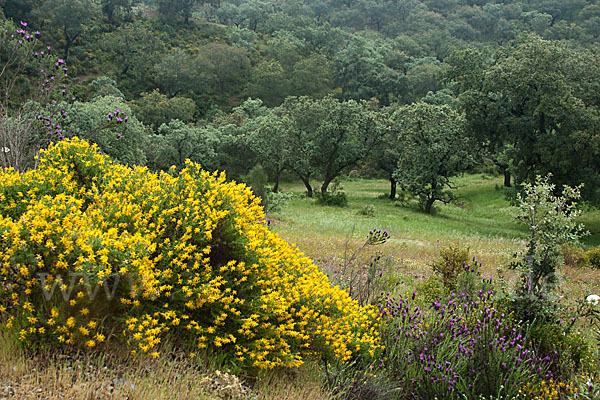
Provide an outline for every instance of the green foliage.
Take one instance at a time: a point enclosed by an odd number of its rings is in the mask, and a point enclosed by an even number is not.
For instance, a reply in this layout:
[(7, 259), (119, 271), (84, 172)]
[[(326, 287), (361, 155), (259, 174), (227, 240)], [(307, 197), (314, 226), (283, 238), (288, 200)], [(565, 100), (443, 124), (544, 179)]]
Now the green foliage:
[(435, 201), (449, 202), (454, 198), (452, 192), (446, 188), (452, 187), (450, 178), (464, 172), (472, 163), (473, 158), (470, 151), (469, 140), (462, 133), (464, 119), (460, 114), (445, 104), (441, 106), (424, 103), (416, 103), (399, 109), (392, 115), (393, 129), (397, 130), (401, 149), (399, 161), (393, 176), (404, 190), (418, 196), (423, 210), (430, 215), (433, 211), (432, 207)]
[(183, 18), (186, 25), (188, 24), (193, 12), (194, 8), (198, 5), (204, 2), (200, 0), (157, 0), (158, 10), (161, 15), (168, 21), (174, 22), (173, 20), (179, 17)]
[(518, 205), (516, 218), (527, 226), (529, 230), (529, 237), (525, 254), (518, 255), (517, 259), (511, 264), (511, 268), (515, 268), (521, 272), (521, 282), (517, 284), (511, 302), (511, 307), (517, 317), (524, 321), (548, 324), (555, 323), (557, 303), (552, 293), (557, 281), (555, 274), (558, 267), (563, 264), (561, 244), (575, 244), (579, 238), (585, 233), (581, 224), (577, 223), (576, 219), (581, 213), (577, 208), (577, 202), (580, 198), (579, 188), (563, 187), (561, 197), (554, 194), (555, 186), (551, 184), (548, 177), (543, 178), (538, 176), (535, 185), (525, 184), (523, 195), (517, 194)]
[(89, 88), (94, 91), (94, 97), (111, 96), (117, 97), (123, 99), (126, 97), (124, 95), (118, 88), (117, 82), (113, 79), (105, 76), (100, 76), (94, 80), (89, 84)]
[[(381, 139), (383, 128), (379, 117), (369, 103), (350, 101), (342, 102), (332, 97), (320, 99), (312, 99), (308, 97), (289, 97), (275, 112), (280, 116), (285, 132), (285, 151), (286, 166), (304, 182), (308, 192), (308, 196), (312, 198), (312, 188), (310, 181), (315, 175), (320, 174), (323, 180), (320, 190), (322, 197), (326, 200), (329, 185), (344, 172), (355, 166), (368, 155)], [(343, 201), (341, 194), (338, 199)]]
[(600, 123), (598, 109), (600, 103), (593, 77), (599, 74), (597, 55), (592, 52), (576, 49), (564, 43), (544, 40), (535, 34), (523, 37), (513, 45), (498, 49), (495, 53), (470, 49), (458, 51), (448, 60), (452, 66), (449, 71), (450, 80), (462, 91), (458, 107), (466, 113), (467, 130), (490, 154), (497, 164), (514, 175), (517, 183), (534, 182), (537, 176), (552, 173), (552, 182), (559, 185), (575, 185), (585, 183), (582, 193), (585, 199), (596, 201), (600, 168), (596, 164), (599, 138), (597, 134)]
[[(145, 165), (147, 161), (146, 153), (148, 140), (147, 134), (143, 126), (131, 113), (131, 109), (122, 98), (111, 96), (104, 96), (96, 98), (89, 102), (75, 102), (68, 109), (67, 117), (64, 122), (66, 131), (70, 137), (76, 136), (98, 144), (102, 152), (112, 157), (117, 161), (131, 165)], [(118, 111), (127, 118), (127, 122), (119, 124), (107, 121), (108, 114)]]
[(76, 41), (86, 34), (89, 22), (101, 14), (97, 2), (90, 0), (45, 0), (37, 11), (38, 17), (43, 20), (47, 20), (51, 26), (56, 28), (61, 33), (63, 41), (63, 55), (65, 60), (68, 60), (70, 48)]
[[(270, 111), (258, 117), (248, 124), (248, 134), (245, 138), (246, 142), (252, 150), (257, 156), (258, 162), (270, 172), (274, 178), (275, 183), (272, 191), (277, 192), (279, 188), (279, 179), (281, 174), (288, 164), (289, 145), (283, 120), (277, 116), (275, 112)], [(249, 98), (248, 102), (253, 101)]]
[(264, 208), (266, 214), (274, 212), (280, 211), (282, 206), (287, 202), (293, 198), (293, 194), (291, 193), (279, 191), (275, 192), (271, 186), (267, 185), (266, 188), (266, 199)]
[(179, 169), (185, 168), (186, 160), (190, 160), (201, 165), (208, 170), (215, 170), (217, 167), (218, 157), (216, 151), (219, 145), (219, 136), (217, 131), (210, 127), (201, 128), (192, 126), (176, 119), (166, 124), (162, 124), (158, 130), (158, 135), (151, 136), (152, 167), (157, 169), (168, 170), (172, 165)]
[(360, 215), (368, 217), (374, 217), (375, 215), (375, 207), (371, 204), (366, 204), (356, 213), (359, 215)]
[(252, 167), (246, 176), (245, 180), (247, 185), (251, 187), (254, 195), (258, 198), (260, 198), (260, 203), (264, 208), (268, 200), (268, 189), (267, 187), (268, 177), (261, 165), (258, 164)]
[(105, 70), (112, 72), (119, 82), (120, 89), (130, 98), (135, 98), (146, 93), (151, 93), (156, 88), (155, 67), (157, 61), (162, 55), (167, 54), (167, 45), (164, 36), (157, 33), (148, 22), (137, 19), (129, 23), (125, 23), (115, 28), (115, 30), (102, 35), (97, 52), (108, 60)]
[(115, 23), (115, 18), (123, 14), (129, 13), (133, 4), (139, 0), (101, 0), (101, 6), (102, 12), (106, 15), (108, 24), (112, 24)]
[(432, 262), (431, 266), (433, 271), (440, 276), (443, 284), (448, 290), (455, 290), (457, 283), (457, 279), (460, 274), (471, 268), (471, 264), (469, 264), (469, 253), (470, 249), (461, 247), (458, 243), (440, 248), (438, 257)]
[(339, 180), (334, 180), (331, 188), (329, 192), (321, 193), (318, 194), (317, 199), (318, 203), (322, 205), (328, 206), (345, 207), (348, 205), (348, 200), (346, 194), (343, 189)]
[(174, 48), (160, 58), (160, 62), (156, 63), (154, 67), (155, 73), (155, 82), (160, 89), (170, 97), (173, 97), (179, 94), (184, 94), (191, 90), (195, 90), (193, 85), (197, 85), (199, 81), (198, 70), (192, 65), (194, 58), (187, 52), (180, 48)]
[(574, 188), (563, 186), (561, 196), (554, 195), (555, 185), (551, 183), (549, 176), (543, 178), (538, 176), (534, 185), (528, 184), (524, 185), (523, 195), (517, 193), (518, 208), (516, 218), (527, 226), (529, 230), (529, 237), (526, 254), (519, 261), (516, 267), (521, 269), (527, 286), (520, 288), (529, 294), (536, 294), (543, 293), (552, 287), (555, 280), (554, 274), (557, 268), (562, 264), (561, 253), (561, 245), (565, 243), (576, 243), (579, 238), (585, 234), (583, 226), (575, 220), (582, 213), (577, 208), (577, 202), (580, 198), (580, 187)]
[(593, 360), (593, 353), (586, 339), (582, 336), (580, 332), (567, 331), (565, 324), (549, 324), (540, 322), (538, 323), (533, 323), (529, 331), (529, 337), (535, 345), (538, 350), (539, 354), (544, 354), (551, 355), (551, 370), (554, 374), (556, 380), (568, 380), (578, 372), (589, 371)]
[(231, 46), (221, 43), (210, 43), (200, 47), (200, 55), (195, 61), (195, 69), (205, 83), (206, 87), (214, 93), (223, 98), (235, 88), (239, 90), (241, 85), (247, 80), (250, 63), (246, 49)]
[(394, 57), (398, 57), (386, 42), (377, 42), (358, 37), (353, 37), (346, 48), (337, 54), (334, 61), (335, 69), (335, 78), (342, 88), (344, 96), (355, 100), (376, 98), (385, 105), (389, 105), (394, 100), (402, 97), (407, 90), (406, 77), (389, 65)]
[(196, 107), (194, 101), (185, 97), (175, 96), (170, 98), (155, 89), (150, 93), (142, 93), (139, 99), (135, 100), (132, 104), (132, 108), (139, 119), (147, 125), (151, 126), (155, 131), (163, 124), (167, 124), (172, 120), (179, 120), (186, 123), (192, 121), (195, 113)]
[(419, 298), (423, 304), (430, 304), (441, 299), (446, 298), (448, 293), (446, 287), (438, 275), (432, 275), (426, 279), (417, 281), (414, 286), (414, 291), (419, 293)]

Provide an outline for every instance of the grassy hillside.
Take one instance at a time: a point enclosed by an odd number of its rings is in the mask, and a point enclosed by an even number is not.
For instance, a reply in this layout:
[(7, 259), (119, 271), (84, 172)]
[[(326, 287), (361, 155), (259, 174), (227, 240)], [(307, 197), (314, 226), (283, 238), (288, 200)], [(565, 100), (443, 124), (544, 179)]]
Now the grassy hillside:
[[(351, 242), (360, 243), (371, 228), (388, 229), (392, 237), (386, 246), (386, 253), (399, 258), (410, 258), (426, 264), (430, 255), (435, 254), (438, 246), (457, 242), (471, 247), (477, 256), (488, 264), (499, 266), (504, 258), (509, 256), (516, 250), (523, 248), (526, 231), (513, 217), (511, 207), (505, 199), (503, 190), (499, 189), (502, 183), (500, 178), (491, 178), (480, 175), (467, 175), (456, 180), (456, 194), (458, 198), (456, 204), (435, 203), (436, 215), (427, 215), (419, 210), (416, 201), (412, 200), (392, 202), (385, 197), (389, 190), (389, 183), (384, 180), (347, 180), (341, 185), (348, 196), (349, 206), (345, 208), (316, 206), (313, 200), (302, 197), (303, 187), (300, 183), (284, 185), (283, 189), (298, 194), (293, 200), (285, 204), (280, 211), (272, 215), (280, 221), (272, 228), (289, 241), (294, 242), (312, 258), (319, 260), (343, 250), (343, 243), (349, 238)], [(361, 215), (360, 211), (370, 204), (374, 209), (374, 217)]]
[[(348, 197), (348, 208), (317, 206), (314, 200), (303, 197), (304, 187), (300, 182), (283, 184), (283, 190), (297, 194), (292, 200), (284, 204), (279, 212), (271, 214), (275, 219), (271, 228), (289, 242), (294, 243), (324, 269), (330, 269), (339, 264), (363, 243), (369, 231), (374, 228), (384, 229), (390, 232), (391, 240), (376, 249), (367, 249), (358, 261), (365, 264), (376, 250), (388, 255), (390, 267), (396, 272), (399, 287), (411, 290), (415, 284), (431, 275), (430, 263), (437, 255), (441, 247), (457, 243), (464, 247), (469, 247), (473, 256), (482, 263), (482, 271), (485, 275), (504, 278), (510, 281), (517, 279), (517, 275), (506, 268), (515, 253), (525, 248), (527, 231), (514, 218), (514, 210), (506, 199), (502, 186), (502, 178), (476, 174), (455, 179), (457, 201), (453, 204), (435, 203), (436, 215), (427, 215), (419, 210), (416, 200), (390, 201), (386, 196), (389, 192), (389, 183), (385, 180), (344, 180), (342, 186)], [(566, 284), (561, 286), (562, 294), (577, 300), (586, 294), (597, 292), (600, 272), (590, 269), (583, 270), (565, 267), (561, 272)], [(599, 243), (600, 212), (593, 210), (583, 213), (581, 220), (592, 234), (583, 239), (583, 245), (586, 249)], [(374, 209), (374, 217), (361, 215), (360, 210), (371, 204)]]

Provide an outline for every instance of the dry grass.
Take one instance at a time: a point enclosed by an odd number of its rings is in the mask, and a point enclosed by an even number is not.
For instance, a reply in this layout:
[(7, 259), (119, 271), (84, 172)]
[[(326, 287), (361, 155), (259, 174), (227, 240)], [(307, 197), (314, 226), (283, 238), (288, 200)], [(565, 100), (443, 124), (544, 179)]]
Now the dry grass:
[(260, 400), (276, 400), (280, 399), (291, 400), (334, 400), (334, 396), (322, 389), (321, 384), (323, 381), (322, 374), (318, 366), (312, 362), (309, 362), (300, 367), (297, 371), (275, 371), (267, 374), (257, 381), (254, 390)]
[(176, 352), (163, 349), (163, 355), (159, 359), (133, 358), (116, 344), (99, 352), (84, 352), (68, 354), (56, 354), (48, 350), (32, 355), (27, 354), (4, 332), (0, 332), (0, 399), (101, 399), (158, 400), (162, 399), (235, 400), (257, 399), (266, 400), (332, 400), (331, 396), (319, 386), (322, 381), (318, 369), (311, 363), (295, 371), (272, 372), (251, 380), (252, 387), (237, 376), (205, 366), (200, 360), (174, 356)]
[(249, 390), (235, 377), (216, 382), (219, 377), (193, 360), (180, 358), (151, 360), (119, 356), (117, 349), (104, 349), (103, 353), (90, 353), (56, 354), (48, 350), (32, 355), (27, 354), (14, 343), (3, 331), (0, 335), (0, 399), (191, 399), (245, 399)]

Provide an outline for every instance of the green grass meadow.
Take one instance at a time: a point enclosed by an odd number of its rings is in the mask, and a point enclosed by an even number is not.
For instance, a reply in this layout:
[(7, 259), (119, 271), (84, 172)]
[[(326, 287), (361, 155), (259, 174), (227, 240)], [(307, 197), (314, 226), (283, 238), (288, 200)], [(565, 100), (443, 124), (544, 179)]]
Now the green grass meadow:
[[(441, 247), (456, 244), (470, 248), (470, 254), (482, 263), (482, 272), (488, 276), (501, 277), (511, 281), (517, 278), (517, 273), (506, 269), (516, 252), (525, 250), (527, 229), (514, 218), (515, 210), (506, 198), (502, 178), (479, 174), (469, 174), (454, 179), (456, 201), (450, 204), (435, 202), (435, 215), (428, 215), (419, 210), (416, 199), (388, 200), (389, 182), (383, 179), (344, 179), (341, 185), (348, 198), (348, 207), (321, 206), (313, 199), (306, 199), (304, 186), (299, 182), (285, 182), (281, 190), (293, 193), (294, 197), (283, 205), (280, 210), (271, 214), (273, 230), (298, 247), (321, 267), (326, 269), (346, 258), (364, 242), (369, 231), (375, 228), (389, 230), (392, 239), (383, 245), (367, 249), (359, 262), (365, 264), (376, 250), (391, 258), (393, 271), (406, 288), (431, 275), (430, 263), (438, 254)], [(596, 270), (588, 269), (583, 271), (563, 267), (564, 279), (570, 283), (562, 287), (564, 294), (579, 297), (597, 288), (600, 276)], [(591, 234), (582, 240), (582, 245), (586, 250), (600, 243), (600, 210), (586, 210), (580, 218)], [(375, 211), (372, 217), (361, 215), (360, 210), (371, 204)], [(312, 184), (317, 189), (318, 181)]]
[[(425, 261), (439, 246), (457, 242), (472, 249), (475, 254), (498, 263), (502, 258), (523, 247), (526, 229), (513, 218), (514, 210), (505, 198), (501, 178), (491, 178), (480, 175), (466, 175), (455, 180), (457, 201), (453, 204), (435, 203), (435, 215), (428, 215), (419, 210), (417, 201), (413, 199), (392, 201), (387, 198), (389, 191), (389, 182), (385, 180), (368, 180), (360, 179), (343, 181), (342, 186), (348, 197), (348, 207), (319, 206), (316, 201), (303, 196), (304, 185), (293, 183), (284, 184), (282, 189), (296, 194), (293, 199), (284, 204), (278, 212), (271, 214), (277, 220), (273, 225), (273, 229), (289, 241), (295, 243), (313, 259), (318, 260), (334, 252), (344, 250), (339, 244), (348, 242), (356, 245), (362, 242), (371, 228), (388, 229), (392, 238), (386, 245), (386, 252), (399, 257), (404, 256)], [(367, 205), (372, 205), (376, 213), (371, 217), (361, 215), (360, 211)]]

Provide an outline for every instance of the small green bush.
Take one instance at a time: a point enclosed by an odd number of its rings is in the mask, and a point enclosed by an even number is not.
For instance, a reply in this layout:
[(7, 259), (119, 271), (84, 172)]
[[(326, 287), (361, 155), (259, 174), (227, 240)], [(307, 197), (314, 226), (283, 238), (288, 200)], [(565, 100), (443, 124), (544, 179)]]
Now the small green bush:
[(425, 280), (417, 281), (415, 285), (415, 291), (419, 293), (419, 297), (423, 302), (423, 304), (429, 304), (441, 298), (445, 298), (447, 294), (446, 288), (443, 283), (440, 277), (434, 275)]
[(329, 192), (321, 193), (317, 194), (317, 199), (319, 204), (329, 206), (346, 207), (348, 203), (347, 197), (345, 192), (343, 192), (343, 188), (339, 180), (335, 179), (332, 183)]
[(265, 213), (270, 214), (268, 213), (279, 211), (284, 203), (288, 201), (293, 198), (293, 194), (285, 192), (277, 191), (279, 192), (273, 192), (271, 187), (267, 185), (267, 199), (266, 203), (264, 207)]
[(456, 281), (459, 274), (469, 267), (468, 261), (470, 248), (463, 248), (458, 244), (451, 244), (453, 245), (441, 248), (438, 256), (431, 265), (434, 272), (440, 275), (444, 286), (452, 291), (456, 286)]
[(249, 171), (246, 177), (246, 181), (247, 185), (251, 187), (253, 194), (261, 199), (260, 204), (264, 207), (268, 199), (267, 192), (267, 187), (268, 177), (262, 166), (259, 164), (257, 164)]
[(375, 215), (375, 209), (373, 205), (369, 204), (366, 205), (358, 211), (358, 214), (361, 215), (369, 217), (374, 217)]
[(600, 246), (595, 248), (594, 248), (586, 252), (586, 255), (588, 259), (589, 265), (594, 268), (600, 268)]
[(329, 194), (327, 193), (318, 195), (318, 203), (322, 205), (330, 206), (345, 207), (349, 204), (345, 192), (338, 192), (334, 194)]
[(537, 350), (538, 354), (549, 357), (551, 362), (550, 369), (556, 378), (562, 378), (567, 379), (579, 371), (589, 369), (590, 365), (587, 365), (592, 358), (592, 353), (585, 339), (581, 334), (565, 330), (563, 325), (558, 323), (552, 324), (535, 322), (530, 326), (529, 337)]

